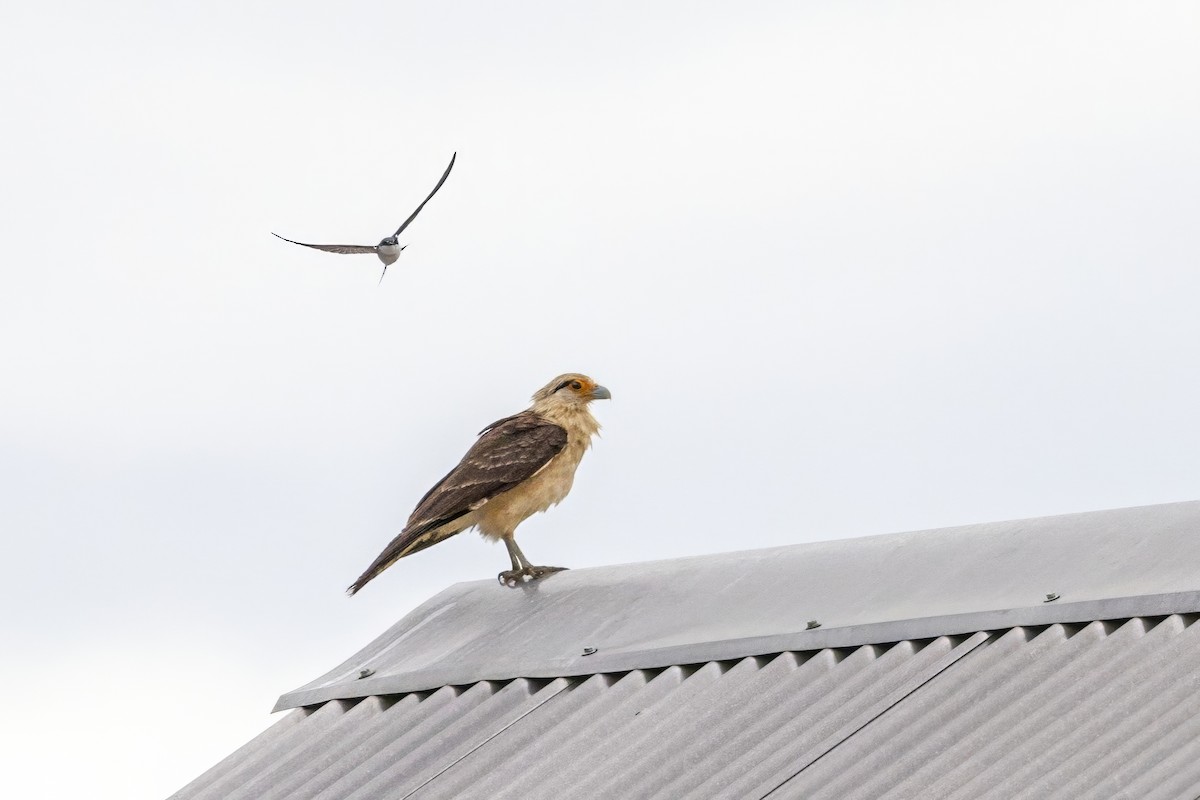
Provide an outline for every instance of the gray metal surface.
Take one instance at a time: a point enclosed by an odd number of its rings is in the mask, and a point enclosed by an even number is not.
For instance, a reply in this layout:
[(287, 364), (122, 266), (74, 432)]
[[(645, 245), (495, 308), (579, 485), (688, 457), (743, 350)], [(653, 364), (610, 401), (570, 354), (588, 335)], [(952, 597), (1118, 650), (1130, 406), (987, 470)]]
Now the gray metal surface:
[[(569, 571), (513, 591), (488, 580), (452, 586), (415, 610), (363, 650), (326, 675), (280, 698), (277, 709), (378, 694), (393, 694), (522, 677), (548, 678), (661, 667), (786, 651), (855, 646), (1010, 627), (1200, 611), (1200, 501), (897, 534), (668, 561)], [(357, 680), (361, 669), (375, 670), (371, 678)], [(806, 630), (809, 620), (819, 620), (820, 628)], [(1050, 592), (1060, 597), (1043, 603)]]
[(521, 678), (355, 701), (333, 701), (296, 711), (174, 796), (180, 800), (351, 798), (370, 800), (634, 798), (641, 800), (922, 798), (1016, 800), (1192, 800), (1200, 794), (1200, 627), (1192, 614), (1001, 630), (967, 636), (813, 651), (547, 681)]

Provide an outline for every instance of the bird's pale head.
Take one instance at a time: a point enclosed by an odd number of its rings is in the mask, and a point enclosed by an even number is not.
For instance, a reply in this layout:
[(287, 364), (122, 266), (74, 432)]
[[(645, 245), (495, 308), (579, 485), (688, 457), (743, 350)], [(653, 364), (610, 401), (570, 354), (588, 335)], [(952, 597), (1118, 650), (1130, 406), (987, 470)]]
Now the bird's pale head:
[(600, 385), (586, 375), (575, 373), (567, 373), (557, 377), (536, 392), (533, 397), (535, 408), (540, 406), (573, 407), (586, 407), (592, 400), (611, 399), (611, 394), (608, 389)]

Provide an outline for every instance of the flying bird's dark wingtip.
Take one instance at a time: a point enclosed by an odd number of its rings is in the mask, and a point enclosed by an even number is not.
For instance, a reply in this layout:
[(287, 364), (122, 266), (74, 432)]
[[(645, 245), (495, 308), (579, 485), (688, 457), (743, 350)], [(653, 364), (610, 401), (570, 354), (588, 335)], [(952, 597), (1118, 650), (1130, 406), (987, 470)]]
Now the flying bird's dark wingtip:
[(412, 222), (425, 206), (437, 193), (442, 186), (446, 181), (453, 168), (456, 158), (458, 152), (455, 151), (445, 171), (433, 189), (421, 203), (397, 229), (393, 235), (398, 238), (408, 226)]

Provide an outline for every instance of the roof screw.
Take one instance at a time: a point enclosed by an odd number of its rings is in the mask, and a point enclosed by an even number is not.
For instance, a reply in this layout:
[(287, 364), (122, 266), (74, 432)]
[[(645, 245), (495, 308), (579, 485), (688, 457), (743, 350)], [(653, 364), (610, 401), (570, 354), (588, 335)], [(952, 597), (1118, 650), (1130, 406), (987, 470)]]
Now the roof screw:
[(368, 668), (362, 668), (358, 674), (357, 679), (363, 679), (368, 677), (374, 674), (375, 670)]
[(809, 620), (806, 625), (806, 630), (812, 630), (820, 627), (821, 623), (817, 620)]
[(597, 648), (593, 647), (584, 647), (581, 655), (586, 657), (594, 654), (597, 652)]
[(1060, 594), (1053, 592), (1045, 594), (1045, 598), (1044, 603), (1048, 603), (1053, 602), (1060, 599)]

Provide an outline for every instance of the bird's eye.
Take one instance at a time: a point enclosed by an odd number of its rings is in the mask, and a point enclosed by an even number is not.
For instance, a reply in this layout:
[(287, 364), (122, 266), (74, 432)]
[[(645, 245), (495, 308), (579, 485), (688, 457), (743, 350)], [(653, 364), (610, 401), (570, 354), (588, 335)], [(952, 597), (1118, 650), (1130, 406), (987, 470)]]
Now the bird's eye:
[(570, 386), (573, 390), (578, 391), (582, 389), (582, 385), (580, 381), (576, 380), (571, 382)]

